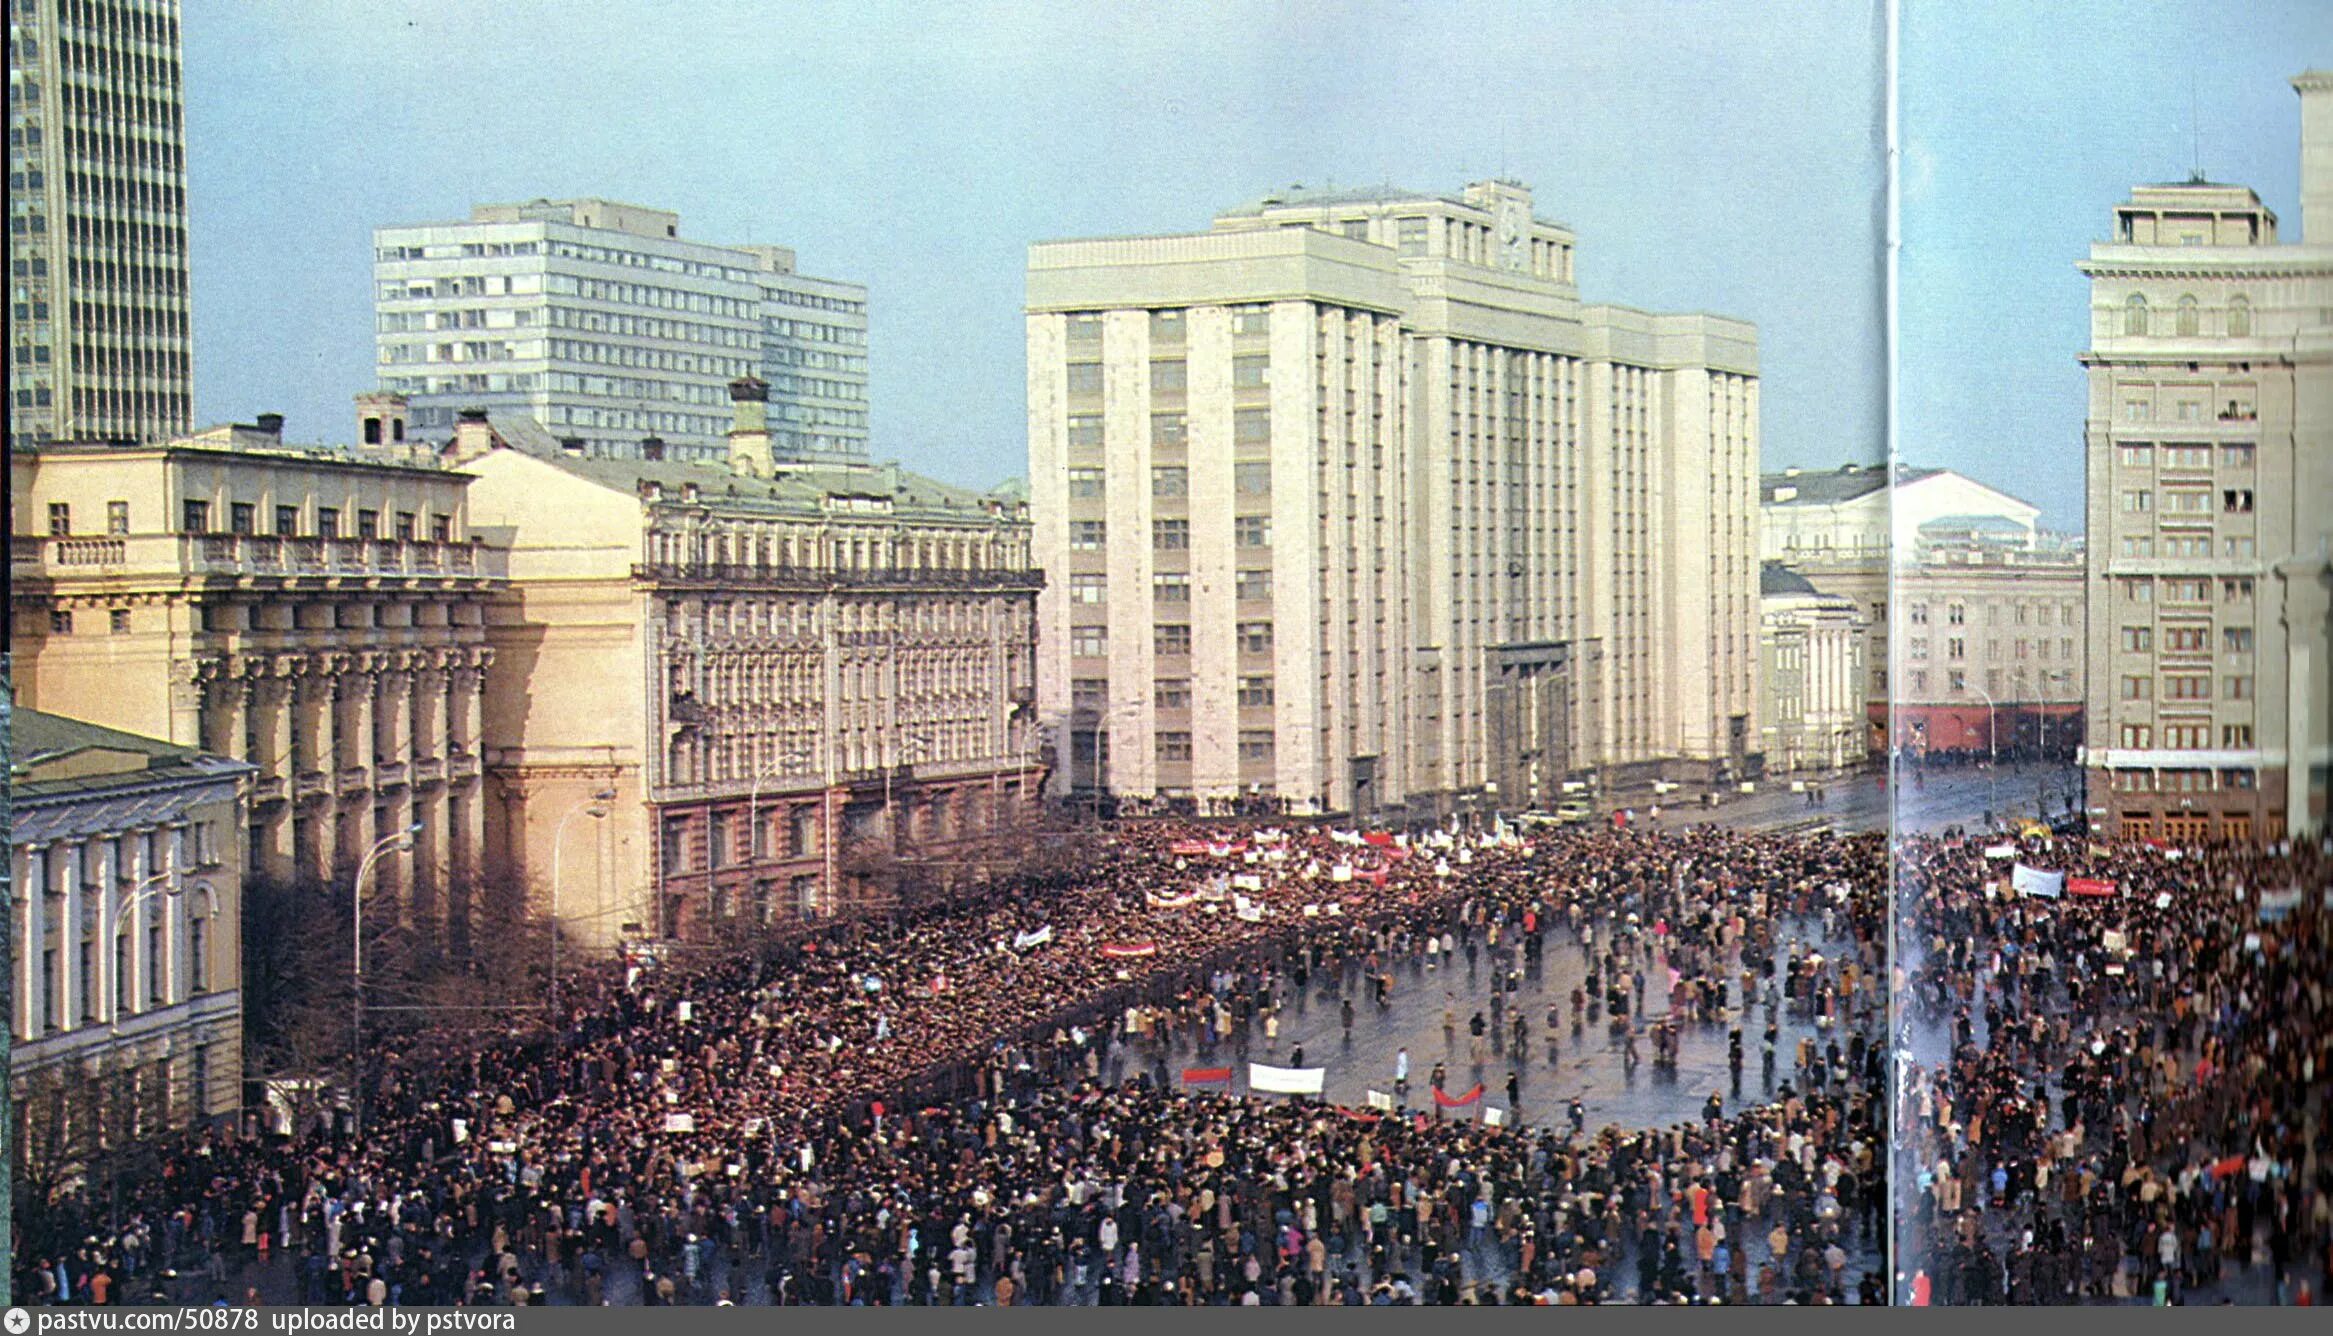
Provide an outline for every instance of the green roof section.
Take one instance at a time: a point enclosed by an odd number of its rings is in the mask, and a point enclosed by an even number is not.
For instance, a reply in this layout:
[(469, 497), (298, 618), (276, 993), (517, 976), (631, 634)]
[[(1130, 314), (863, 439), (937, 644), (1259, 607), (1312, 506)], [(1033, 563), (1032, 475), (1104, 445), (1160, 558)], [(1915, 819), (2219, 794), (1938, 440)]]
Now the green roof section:
[[(10, 787), (17, 798), (33, 798), (116, 787), (148, 780), (209, 779), (253, 770), (248, 764), (204, 753), (196, 749), (47, 712), (11, 706), (8, 724), (10, 739)], [(93, 753), (133, 758), (130, 762), (109, 759), (106, 769), (51, 779), (32, 778), (37, 772)]]

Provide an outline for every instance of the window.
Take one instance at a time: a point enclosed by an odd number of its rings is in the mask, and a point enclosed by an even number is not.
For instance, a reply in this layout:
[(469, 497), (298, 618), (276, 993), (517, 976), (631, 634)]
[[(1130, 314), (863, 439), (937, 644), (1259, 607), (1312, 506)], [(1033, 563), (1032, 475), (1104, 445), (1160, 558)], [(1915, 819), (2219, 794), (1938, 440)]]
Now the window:
[(379, 518), (377, 510), (360, 509), (358, 513), (357, 536), (360, 540), (373, 540), (379, 537)]
[(107, 535), (122, 536), (129, 533), (129, 508), (127, 500), (116, 500), (107, 502)]
[(2208, 643), (2209, 627), (2180, 626), (2166, 628), (2166, 651), (2172, 653), (2192, 653), (2205, 651)]
[(2232, 627), (2223, 629), (2222, 635), (2225, 651), (2233, 653), (2250, 653), (2254, 648), (2254, 629), (2249, 627)]
[(1234, 464), (1234, 479), (1235, 491), (1241, 495), (1256, 497), (1270, 497), (1272, 490), (1272, 465), (1267, 462), (1240, 462)]
[(1107, 654), (1107, 627), (1100, 625), (1082, 625), (1071, 628), (1071, 648), (1074, 656), (1085, 657), (1099, 657)]
[(1180, 466), (1153, 467), (1152, 474), (1152, 492), (1154, 499), (1175, 499), (1188, 497), (1189, 482), (1188, 468)]
[(1069, 364), (1066, 369), (1066, 391), (1072, 395), (1100, 393), (1103, 387), (1102, 365), (1097, 362), (1078, 362)]
[(2254, 467), (2255, 449), (2253, 445), (2244, 443), (2222, 445), (2221, 450), (2221, 467), (2233, 470), (2250, 470)]
[(1959, 626), (1965, 624), (1966, 618), (1964, 605), (1957, 603), (1948, 604), (1947, 621), (1949, 625)]
[(2150, 443), (2124, 443), (2119, 448), (2119, 457), (2121, 465), (2126, 468), (2151, 468), (2153, 451)]
[(2153, 580), (2144, 577), (2122, 579), (2122, 584), (2126, 601), (2139, 604), (2148, 604), (2153, 602)]
[(340, 512), (337, 508), (320, 507), (317, 513), (317, 535), (326, 538), (340, 538)]
[(2223, 700), (2250, 700), (2254, 698), (2254, 678), (2250, 675), (2229, 675), (2222, 678)]
[(1099, 551), (1104, 549), (1106, 541), (1106, 522), (1097, 520), (1072, 520), (1070, 524), (1070, 545), (1073, 551)]
[(2147, 489), (2128, 489), (2122, 493), (2122, 512), (2127, 513), (2148, 513), (2152, 511), (2152, 492)]
[(1153, 574), (1153, 600), (1159, 604), (1188, 604), (1191, 600), (1191, 589), (1190, 576), (1186, 573), (1161, 572)]
[(2120, 730), (2120, 742), (2124, 748), (2146, 749), (2152, 746), (2152, 729), (2150, 725), (2140, 724), (2123, 724)]
[(275, 508), (275, 520), (274, 533), (278, 536), (297, 536), (299, 507), (280, 505)]
[(1273, 572), (1268, 569), (1238, 571), (1236, 577), (1236, 597), (1241, 600), (1269, 600), (1273, 594)]
[(1156, 551), (1180, 551), (1189, 549), (1189, 521), (1184, 519), (1159, 519), (1153, 521), (1153, 546)]
[(1070, 344), (1098, 344), (1102, 338), (1103, 325), (1100, 313), (1071, 313), (1066, 320), (1066, 337)]
[(131, 630), (131, 612), (127, 609), (112, 609), (109, 615), (109, 629), (112, 634), (128, 634)]
[(2211, 461), (2210, 447), (2204, 445), (2169, 445), (2164, 448), (2163, 466), (2169, 469), (2209, 469)]
[(1270, 331), (1270, 308), (1263, 305), (1243, 305), (1231, 307), (1232, 332), (1236, 335), (1263, 335)]
[(2168, 700), (2193, 701), (2209, 700), (2211, 696), (2211, 680), (2208, 676), (2194, 675), (2171, 675), (2164, 678), (2164, 698)]
[(1154, 654), (1163, 657), (1188, 656), (1191, 651), (1191, 626), (1186, 623), (1161, 623), (1154, 626)]
[(2221, 747), (2231, 749), (2251, 749), (2254, 745), (2254, 731), (2252, 725), (2222, 725), (2221, 730)]
[(1150, 365), (1150, 383), (1152, 392), (1162, 394), (1183, 394), (1187, 387), (1187, 362), (1181, 359), (1153, 360)]
[(1150, 313), (1150, 336), (1154, 343), (1181, 343), (1186, 337), (1186, 318), (1184, 310), (1155, 310)]
[(1948, 675), (1948, 689), (1952, 694), (1965, 693), (1967, 689), (1966, 673), (1961, 670), (1951, 670)]
[(452, 542), (451, 517), (441, 515), (432, 517), (431, 526), (431, 541), (443, 544)]
[(2152, 678), (2143, 676), (2124, 676), (2121, 680), (2120, 700), (2129, 701), (2152, 700)]
[(1956, 661), (1966, 659), (1966, 641), (1960, 637), (1952, 637), (1947, 639), (1947, 658)]
[(1342, 235), (1349, 239), (1364, 241), (1368, 240), (1368, 224), (1366, 219), (1356, 218), (1341, 220), (1340, 229)]
[(2151, 653), (2153, 645), (2153, 630), (2147, 627), (2124, 627), (2121, 631), (2121, 643), (2123, 651), (2133, 653)]
[(1237, 693), (1238, 704), (1243, 707), (1264, 707), (1273, 705), (1275, 701), (1274, 679), (1267, 676), (1246, 676), (1240, 678)]
[(2231, 297), (2227, 313), (2227, 334), (2233, 337), (2245, 337), (2251, 334), (2251, 309), (2247, 297), (2240, 295)]
[(1269, 764), (1273, 762), (1275, 753), (1274, 734), (1269, 730), (1241, 730), (1239, 736), (1239, 760), (1244, 764)]
[(2248, 514), (2254, 510), (2254, 493), (2252, 489), (2228, 489), (2223, 491), (2222, 497), (2224, 513), (2235, 514)]
[(1267, 444), (1271, 438), (1270, 410), (1265, 408), (1241, 408), (1234, 411), (1234, 444)]
[(1108, 678), (1077, 678), (1072, 680), (1072, 708), (1081, 711), (1099, 711), (1107, 706)]
[(2178, 337), (2193, 337), (2199, 334), (2200, 329), (2199, 306), (2197, 299), (2191, 295), (2181, 295), (2177, 305), (2176, 326)]
[(1925, 637), (1910, 637), (1907, 642), (1907, 658), (1924, 660), (1929, 657), (1930, 647), (1930, 640)]
[(73, 630), (72, 612), (65, 610), (53, 610), (49, 615), (50, 630), (52, 634), (71, 634)]
[(1403, 256), (1425, 256), (1428, 249), (1428, 220), (1422, 217), (1401, 218), (1397, 222), (1397, 253)]
[(255, 532), (256, 518), (256, 507), (249, 503), (232, 503), (230, 509), (230, 532), (239, 535), (250, 535)]
[(1251, 388), (1267, 386), (1269, 382), (1269, 358), (1265, 355), (1240, 355), (1233, 358), (1233, 384), (1235, 388)]
[(2123, 333), (2127, 336), (2145, 336), (2148, 331), (2148, 305), (2143, 295), (2134, 293), (2126, 299), (2123, 327)]
[(2125, 414), (2126, 420), (2137, 422), (2148, 421), (2151, 417), (2151, 400), (2139, 398), (2125, 400)]
[(1177, 412), (1153, 414), (1151, 418), (1151, 439), (1154, 447), (1180, 448), (1187, 441), (1187, 419), (1185, 414)]
[(1914, 625), (1927, 625), (1929, 621), (1929, 608), (1924, 602), (1911, 605), (1909, 612), (1909, 622)]
[(1273, 624), (1268, 621), (1253, 621), (1238, 623), (1237, 639), (1240, 651), (1246, 653), (1269, 653), (1273, 646)]
[(2222, 601), (2231, 604), (2248, 604), (2252, 602), (2254, 594), (2253, 580), (2248, 577), (2226, 579), (2222, 580)]
[(1074, 499), (1099, 499), (1105, 496), (1105, 474), (1103, 469), (1091, 467), (1074, 467), (1068, 470), (1068, 495)]
[(47, 508), (48, 516), (48, 532), (51, 537), (67, 537), (71, 535), (70, 507), (68, 503), (50, 503)]
[(1069, 415), (1067, 420), (1066, 433), (1067, 443), (1071, 446), (1100, 446), (1104, 441), (1103, 420), (1100, 415), (1079, 415)]
[(816, 850), (818, 826), (816, 809), (808, 807), (795, 807), (788, 814), (788, 847), (790, 856), (799, 857), (809, 855)]
[(1188, 763), (1192, 756), (1192, 735), (1186, 731), (1161, 731), (1156, 736), (1156, 760), (1162, 764), (1173, 764)]
[(182, 504), (182, 532), (197, 534), (207, 533), (209, 529), (209, 503), (201, 501), (189, 500)]
[(1162, 678), (1154, 680), (1154, 707), (1163, 710), (1189, 709), (1191, 702), (1191, 686), (1189, 678)]
[(1071, 577), (1069, 588), (1070, 600), (1073, 604), (1100, 605), (1106, 600), (1106, 576), (1099, 574), (1078, 574)]
[(1269, 516), (1236, 516), (1234, 524), (1235, 544), (1243, 548), (1255, 548), (1268, 547), (1271, 543), (1271, 522)]

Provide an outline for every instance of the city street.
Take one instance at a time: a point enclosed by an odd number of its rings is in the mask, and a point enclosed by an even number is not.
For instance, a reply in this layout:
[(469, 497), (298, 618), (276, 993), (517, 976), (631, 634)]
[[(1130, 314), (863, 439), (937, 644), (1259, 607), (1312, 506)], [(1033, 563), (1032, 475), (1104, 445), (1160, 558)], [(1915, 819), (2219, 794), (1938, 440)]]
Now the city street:
[[(1980, 827), (1988, 810), (2001, 820), (2057, 817), (2080, 803), (2080, 770), (2068, 764), (2003, 763), (1995, 768), (1902, 765), (1895, 792), (1897, 829), (1907, 832), (1934, 832), (1949, 826)], [(1814, 781), (1826, 790), (1817, 804), (1805, 792), (1791, 792), (1789, 779), (1763, 781), (1755, 794), (1728, 793), (1717, 808), (1702, 807), (1699, 791), (1678, 790), (1662, 801), (1659, 821), (1666, 825), (1713, 823), (1744, 830), (1772, 830), (1821, 822), (1841, 832), (1885, 831), (1889, 826), (1889, 790), (1884, 772), (1864, 771)], [(1637, 820), (1649, 819), (1650, 808), (1641, 797), (1630, 809)]]

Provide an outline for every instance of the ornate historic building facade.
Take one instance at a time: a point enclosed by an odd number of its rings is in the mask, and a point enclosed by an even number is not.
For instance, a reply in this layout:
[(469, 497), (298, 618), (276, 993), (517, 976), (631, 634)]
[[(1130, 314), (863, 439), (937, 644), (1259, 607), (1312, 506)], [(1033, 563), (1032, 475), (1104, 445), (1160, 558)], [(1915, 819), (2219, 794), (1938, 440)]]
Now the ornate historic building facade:
[(472, 520), (509, 546), (510, 596), (496, 606), (490, 631), (499, 683), (488, 695), (491, 845), (567, 937), (601, 945), (636, 936), (696, 937), (843, 909), (865, 859), (947, 859), (990, 832), (1015, 827), (1032, 806), (1042, 773), (1033, 746), (1035, 591), (1025, 504), (1017, 495), (971, 493), (885, 466), (773, 463), (762, 381), (746, 378), (731, 387), (739, 408), (726, 465), (671, 460), (653, 438), (622, 459), (593, 454), (581, 439), (556, 439), (530, 420), (464, 416), (454, 454), (473, 475)]
[(12, 456), (15, 677), (19, 703), (251, 762), (246, 859), (253, 876), (330, 880), (347, 876), (380, 838), (418, 825), (412, 859), (384, 859), (377, 884), (420, 920), (459, 917), (484, 878), (481, 704), (493, 655), (486, 645), (484, 607), (497, 589), (498, 554), (474, 540), (465, 512), (466, 477), (444, 469), (427, 449), (338, 450), (285, 446), (277, 418), (148, 447), (58, 445)]

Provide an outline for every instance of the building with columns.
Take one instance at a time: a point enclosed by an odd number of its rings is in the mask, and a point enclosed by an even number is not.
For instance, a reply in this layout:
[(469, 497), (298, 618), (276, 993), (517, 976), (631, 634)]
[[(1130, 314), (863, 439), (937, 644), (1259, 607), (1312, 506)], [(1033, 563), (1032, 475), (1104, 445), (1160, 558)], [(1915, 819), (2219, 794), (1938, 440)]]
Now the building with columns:
[(848, 909), (863, 857), (949, 860), (989, 833), (1021, 827), (1044, 775), (1033, 742), (1035, 592), (1025, 501), (1010, 493), (974, 494), (883, 464), (793, 464), (772, 453), (766, 383), (748, 376), (731, 385), (736, 420), (723, 464), (676, 459), (653, 437), (608, 458), (580, 437), (556, 438), (529, 419), (466, 411), (457, 425), (454, 456), (472, 476), (469, 519), (509, 553), (510, 595), (495, 605), (488, 635), (497, 670), (486, 704), (489, 839), (496, 859), (567, 939), (598, 947), (641, 936), (704, 938)]
[(1056, 761), (1080, 792), (1171, 805), (1261, 804), (1298, 812), (1418, 813), (1551, 802), (1563, 782), (1732, 777), (1756, 772), (1758, 390), (1755, 330), (1736, 320), (1582, 304), (1575, 285), (1573, 233), (1536, 215), (1526, 186), (1493, 180), (1451, 195), (1290, 190), (1218, 216), (1207, 233), (1039, 243), (1030, 249), (1027, 296), (1029, 446), (1038, 561), (1046, 572), (1038, 692)]
[(161, 741), (19, 706), (10, 712), (12, 979), (11, 1113), (16, 1153), (60, 1170), (93, 1154), (116, 1137), (134, 1139), (232, 1114), (241, 1106), (241, 787), (254, 767)]
[(251, 876), (332, 881), (348, 876), (377, 839), (419, 824), (413, 858), (384, 860), (378, 880), (416, 920), (464, 919), (484, 876), (481, 704), (491, 660), (483, 610), (499, 588), (499, 557), (473, 536), (465, 507), (466, 476), (445, 468), (428, 448), (340, 449), (286, 445), (277, 417), (153, 445), (58, 444), (12, 455), (12, 590), (17, 700), (23, 704), (252, 763), (243, 857)]
[(2251, 189), (2199, 180), (2137, 187), (2113, 212), (2111, 239), (2094, 244), (2080, 269), (2091, 285), (2086, 424), (2090, 683), (2085, 761), (2093, 826), (2112, 833), (2185, 842), (2209, 839), (2273, 840), (2321, 828), (2326, 816), (2333, 663), (2327, 608), (2333, 588), (2333, 228), (2333, 72), (2309, 71), (2292, 80), (2300, 99), (2302, 242), (2279, 242), (2277, 217)]
[(1805, 577), (1772, 562), (1761, 567), (1760, 693), (1761, 746), (1768, 775), (1803, 775), (1848, 769), (1861, 764), (1869, 752), (1863, 685), (1867, 627), (1853, 599), (1821, 591)]

